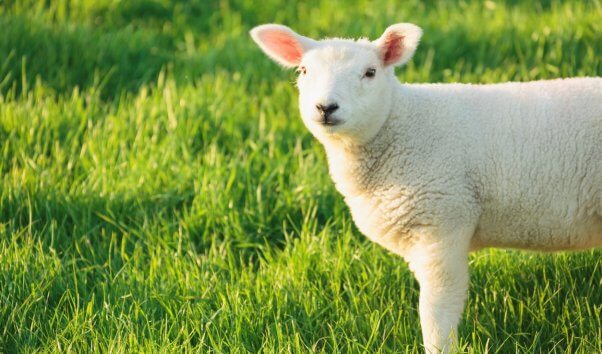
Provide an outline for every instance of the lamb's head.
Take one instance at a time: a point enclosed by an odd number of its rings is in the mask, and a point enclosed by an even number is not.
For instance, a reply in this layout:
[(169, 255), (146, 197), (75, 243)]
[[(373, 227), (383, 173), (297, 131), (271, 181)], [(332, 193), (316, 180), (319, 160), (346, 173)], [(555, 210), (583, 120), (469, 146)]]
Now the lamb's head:
[(286, 26), (271, 24), (258, 26), (251, 30), (251, 36), (268, 56), (278, 63), (289, 68), (297, 67), (299, 75), (297, 82), (299, 93), (301, 115), (306, 126), (319, 140), (340, 139), (360, 143), (368, 141), (379, 131), (391, 111), (392, 92), (397, 82), (394, 73), (394, 67), (406, 63), (413, 55), (422, 33), (421, 29), (415, 25), (402, 23), (388, 27), (381, 37), (374, 41), (365, 40), (327, 39), (318, 41), (299, 35)]

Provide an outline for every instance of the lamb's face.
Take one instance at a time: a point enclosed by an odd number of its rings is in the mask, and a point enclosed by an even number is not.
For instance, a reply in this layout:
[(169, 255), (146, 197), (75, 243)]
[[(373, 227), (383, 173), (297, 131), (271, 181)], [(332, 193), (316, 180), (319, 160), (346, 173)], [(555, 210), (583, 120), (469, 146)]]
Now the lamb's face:
[(328, 40), (320, 42), (303, 56), (298, 69), (299, 74), (297, 82), (298, 86), (301, 115), (306, 126), (319, 139), (334, 135), (361, 141), (367, 140), (377, 132), (389, 111), (393, 71), (383, 65), (377, 46), (367, 41), (356, 42), (345, 40)]
[(287, 27), (279, 25), (264, 25), (254, 28), (251, 32), (252, 37), (266, 54), (277, 62), (287, 67), (297, 67), (299, 74), (298, 83), (301, 113), (305, 124), (316, 137), (323, 141), (330, 138), (340, 138), (355, 143), (362, 143), (368, 141), (378, 132), (390, 112), (391, 92), (395, 79), (393, 67), (407, 62), (412, 56), (422, 33), (419, 27), (411, 24), (398, 24), (389, 27), (377, 41), (332, 39), (317, 41), (297, 34)]

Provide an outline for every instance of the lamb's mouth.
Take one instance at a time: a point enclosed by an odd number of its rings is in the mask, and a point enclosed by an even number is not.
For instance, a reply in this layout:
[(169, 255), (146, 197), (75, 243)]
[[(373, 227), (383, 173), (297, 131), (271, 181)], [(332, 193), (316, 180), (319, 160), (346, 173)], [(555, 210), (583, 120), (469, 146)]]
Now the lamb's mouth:
[(321, 118), (317, 121), (321, 124), (325, 126), (329, 126), (330, 127), (340, 125), (343, 123), (343, 120), (339, 119), (335, 117), (330, 116), (328, 117), (319, 117)]

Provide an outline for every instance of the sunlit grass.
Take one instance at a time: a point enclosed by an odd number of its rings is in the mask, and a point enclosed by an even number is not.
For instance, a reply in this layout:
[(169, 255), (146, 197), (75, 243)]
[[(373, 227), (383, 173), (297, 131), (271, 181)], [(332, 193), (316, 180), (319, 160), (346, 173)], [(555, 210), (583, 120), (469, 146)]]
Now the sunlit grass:
[[(280, 21), (310, 36), (377, 37), (389, 23), (411, 21), (424, 28), (426, 34), (414, 60), (398, 73), (401, 81), (494, 82), (602, 74), (602, 8), (599, 2), (429, 2), (311, 1), (305, 2), (253, 1), (52, 1), (0, 1), (0, 352), (58, 351), (267, 352), (418, 352), (421, 341), (417, 310), (418, 286), (401, 259), (368, 242), (354, 227), (346, 207), (330, 183), (322, 148), (306, 132), (299, 119), (292, 73), (278, 68), (255, 47), (246, 33), (253, 25)], [(490, 250), (471, 256), (471, 294), (459, 336), (469, 352), (528, 352), (589, 353), (602, 351), (602, 260), (600, 251), (555, 255)]]

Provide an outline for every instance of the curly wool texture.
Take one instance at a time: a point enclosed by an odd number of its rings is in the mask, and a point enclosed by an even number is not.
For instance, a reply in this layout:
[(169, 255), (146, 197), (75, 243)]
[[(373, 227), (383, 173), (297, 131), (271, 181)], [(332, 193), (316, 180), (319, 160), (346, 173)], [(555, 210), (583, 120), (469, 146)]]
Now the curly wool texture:
[(333, 180), (350, 207), (355, 221), (362, 233), (394, 252), (403, 255), (416, 241), (410, 230), (459, 224), (471, 224), (476, 228), (469, 241), (472, 249), (493, 246), (541, 250), (580, 249), (602, 245), (602, 78), (579, 78), (523, 83), (510, 83), (491, 85), (436, 84), (430, 85), (400, 85), (396, 88), (390, 115), (377, 135), (369, 144), (358, 146), (326, 144)]

